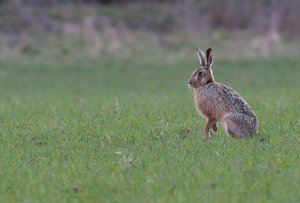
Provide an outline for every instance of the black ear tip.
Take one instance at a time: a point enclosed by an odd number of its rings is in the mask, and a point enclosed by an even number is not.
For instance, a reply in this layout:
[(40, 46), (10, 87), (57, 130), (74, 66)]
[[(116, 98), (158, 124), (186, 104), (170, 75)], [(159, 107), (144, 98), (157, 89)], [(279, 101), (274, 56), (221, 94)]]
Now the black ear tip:
[(206, 55), (210, 55), (212, 52), (212, 48), (208, 48), (206, 52)]

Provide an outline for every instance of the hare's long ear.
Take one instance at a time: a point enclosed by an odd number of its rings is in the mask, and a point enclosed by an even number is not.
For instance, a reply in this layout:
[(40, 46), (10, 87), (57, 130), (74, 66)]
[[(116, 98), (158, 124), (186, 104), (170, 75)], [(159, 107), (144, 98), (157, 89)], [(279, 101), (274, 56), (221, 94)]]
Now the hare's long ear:
[(212, 50), (210, 47), (208, 50), (207, 48), (206, 54), (207, 66), (205, 67), (210, 68), (210, 66), (211, 66), (213, 62), (212, 54)]
[(197, 53), (200, 64), (201, 65), (204, 67), (206, 67), (206, 61), (205, 56), (202, 50), (198, 47), (197, 48)]

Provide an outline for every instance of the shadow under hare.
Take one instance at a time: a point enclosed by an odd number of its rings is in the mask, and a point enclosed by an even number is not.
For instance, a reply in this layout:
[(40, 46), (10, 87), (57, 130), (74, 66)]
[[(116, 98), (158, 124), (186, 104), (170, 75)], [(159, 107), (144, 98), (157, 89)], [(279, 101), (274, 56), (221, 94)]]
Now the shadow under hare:
[(198, 47), (197, 52), (201, 67), (195, 70), (191, 76), (189, 83), (190, 87), (194, 88), (194, 98), (197, 111), (203, 116), (207, 118), (207, 122), (204, 129), (204, 138), (210, 139), (210, 130), (213, 129), (216, 133), (217, 127), (216, 123), (219, 122), (223, 125), (228, 136), (236, 138), (250, 138), (257, 132), (258, 126), (257, 117), (249, 105), (239, 94), (229, 87), (215, 82), (212, 71), (211, 66), (213, 62), (212, 55), (212, 50), (210, 47), (206, 52), (206, 56)]

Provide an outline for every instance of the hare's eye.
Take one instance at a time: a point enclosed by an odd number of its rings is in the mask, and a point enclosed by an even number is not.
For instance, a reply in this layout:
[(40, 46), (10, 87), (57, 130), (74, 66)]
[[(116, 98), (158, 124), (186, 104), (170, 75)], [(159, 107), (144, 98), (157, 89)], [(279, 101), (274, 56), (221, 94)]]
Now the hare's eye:
[(200, 71), (199, 73), (198, 71), (198, 76), (202, 76), (203, 74), (204, 73)]

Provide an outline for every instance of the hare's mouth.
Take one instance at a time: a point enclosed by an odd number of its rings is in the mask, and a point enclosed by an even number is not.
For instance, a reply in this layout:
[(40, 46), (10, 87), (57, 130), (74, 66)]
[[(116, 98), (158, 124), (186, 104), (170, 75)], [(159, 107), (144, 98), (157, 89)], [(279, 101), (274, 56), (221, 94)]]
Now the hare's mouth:
[(188, 82), (189, 87), (194, 88), (198, 88), (200, 85), (198, 81), (193, 78), (191, 78)]
[(197, 88), (201, 86), (196, 84), (190, 83), (188, 83), (188, 86), (191, 88)]

